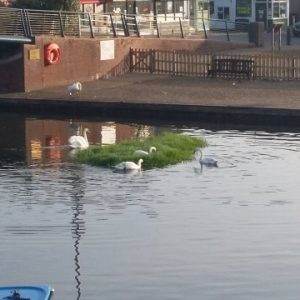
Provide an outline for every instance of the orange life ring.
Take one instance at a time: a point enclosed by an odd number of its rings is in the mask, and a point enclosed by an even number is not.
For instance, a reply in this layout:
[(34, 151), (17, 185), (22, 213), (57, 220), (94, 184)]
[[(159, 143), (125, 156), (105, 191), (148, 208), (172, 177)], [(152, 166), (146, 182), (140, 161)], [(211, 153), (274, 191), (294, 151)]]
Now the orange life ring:
[(51, 43), (47, 45), (46, 45), (44, 49), (44, 52), (45, 64), (50, 65), (56, 64), (60, 59), (61, 53), (59, 46), (55, 43)]

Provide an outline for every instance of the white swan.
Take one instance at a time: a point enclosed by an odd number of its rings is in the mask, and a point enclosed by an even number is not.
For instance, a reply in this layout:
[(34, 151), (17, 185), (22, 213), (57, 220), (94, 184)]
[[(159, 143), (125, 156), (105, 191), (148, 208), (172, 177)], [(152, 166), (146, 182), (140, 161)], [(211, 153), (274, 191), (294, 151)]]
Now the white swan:
[[(213, 159), (214, 158), (207, 157), (203, 158), (203, 154), (201, 149), (200, 148), (196, 148), (194, 151), (194, 154), (197, 160), (199, 158), (199, 163), (200, 161), (201, 166), (204, 165), (212, 167), (217, 167), (218, 165), (218, 164), (217, 160)], [(199, 152), (200, 154), (200, 158), (198, 156)]]
[(70, 96), (74, 94), (75, 92), (78, 96), (82, 89), (82, 84), (79, 82), (75, 82), (72, 84), (68, 85), (68, 91), (70, 95)]
[(83, 132), (83, 136), (75, 135), (71, 136), (68, 140), (70, 147), (74, 149), (85, 149), (89, 147), (89, 142), (87, 137), (87, 133), (90, 132), (88, 128), (84, 128)]
[(148, 155), (152, 153), (152, 152), (157, 150), (156, 147), (152, 146), (151, 146), (149, 150), (149, 152), (142, 150), (137, 150), (134, 152), (135, 154), (144, 155)]
[(129, 161), (125, 161), (118, 164), (113, 168), (117, 171), (122, 171), (124, 172), (132, 170), (141, 170), (141, 166), (143, 161), (143, 159), (139, 159), (138, 163), (137, 164), (133, 162)]

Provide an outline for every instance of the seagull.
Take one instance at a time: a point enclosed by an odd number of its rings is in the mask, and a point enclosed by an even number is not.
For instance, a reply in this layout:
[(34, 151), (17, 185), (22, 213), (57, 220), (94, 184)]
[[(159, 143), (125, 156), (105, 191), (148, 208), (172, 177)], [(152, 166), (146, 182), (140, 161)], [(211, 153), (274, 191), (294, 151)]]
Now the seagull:
[(68, 88), (69, 95), (72, 96), (74, 94), (79, 95), (82, 89), (82, 84), (79, 82), (75, 82), (73, 83), (69, 85), (68, 85), (67, 89)]

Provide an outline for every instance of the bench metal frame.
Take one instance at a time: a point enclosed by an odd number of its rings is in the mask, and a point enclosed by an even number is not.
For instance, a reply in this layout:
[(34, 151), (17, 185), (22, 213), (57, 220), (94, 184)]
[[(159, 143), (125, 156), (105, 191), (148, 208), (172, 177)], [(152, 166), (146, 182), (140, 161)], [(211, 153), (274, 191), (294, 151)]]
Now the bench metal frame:
[(211, 67), (208, 72), (208, 75), (212, 77), (220, 77), (241, 78), (245, 78), (245, 77), (249, 79), (253, 78), (254, 70), (254, 59), (238, 58), (220, 58), (212, 57)]

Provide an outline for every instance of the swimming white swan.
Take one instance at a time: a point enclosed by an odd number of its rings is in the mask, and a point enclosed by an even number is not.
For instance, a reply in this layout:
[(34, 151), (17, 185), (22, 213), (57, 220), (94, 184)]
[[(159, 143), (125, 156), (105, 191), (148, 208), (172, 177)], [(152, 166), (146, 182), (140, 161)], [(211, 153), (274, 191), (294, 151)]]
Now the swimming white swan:
[(148, 155), (152, 153), (152, 152), (157, 150), (156, 147), (152, 146), (151, 146), (149, 150), (149, 152), (142, 150), (137, 150), (134, 152), (135, 154), (144, 155)]
[(88, 128), (84, 128), (83, 132), (83, 136), (75, 135), (71, 136), (68, 141), (71, 148), (76, 149), (85, 149), (89, 147), (89, 142), (87, 137), (87, 133), (90, 132)]
[(131, 170), (141, 170), (141, 166), (143, 161), (143, 159), (139, 159), (137, 164), (133, 162), (129, 161), (125, 161), (118, 164), (113, 168), (117, 171), (123, 171), (125, 172)]
[[(204, 165), (214, 167), (212, 166), (217, 167), (218, 165), (218, 164), (217, 160), (213, 159), (214, 158), (207, 157), (203, 158), (203, 154), (201, 149), (200, 148), (197, 148), (194, 150), (194, 154), (197, 160), (198, 158), (201, 165)], [(200, 154), (200, 158), (199, 159), (199, 154)]]
[(78, 96), (82, 89), (82, 84), (79, 82), (75, 82), (72, 84), (68, 85), (68, 91), (70, 95), (70, 96), (74, 94), (75, 92)]

